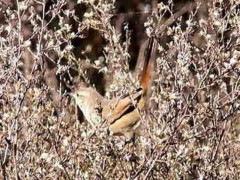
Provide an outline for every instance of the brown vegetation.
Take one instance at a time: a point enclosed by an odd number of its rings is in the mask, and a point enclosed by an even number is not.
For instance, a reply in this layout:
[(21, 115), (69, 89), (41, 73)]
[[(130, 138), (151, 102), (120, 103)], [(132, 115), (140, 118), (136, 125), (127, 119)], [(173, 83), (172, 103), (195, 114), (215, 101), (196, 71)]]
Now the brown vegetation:
[[(103, 1), (91, 0), (0, 0), (0, 141), (1, 179), (240, 179), (240, 173), (240, 24), (240, 3), (236, 0), (215, 0), (211, 1), (195, 0), (144, 1), (140, 0), (107, 0)], [(94, 129), (84, 119), (83, 115), (78, 113), (74, 103), (67, 94), (72, 87), (84, 83), (96, 88), (99, 93), (110, 99), (122, 97), (135, 91), (139, 83), (147, 41), (153, 35), (158, 41), (158, 45), (152, 85), (147, 106), (141, 116), (142, 136), (138, 137), (135, 144), (124, 145), (124, 137), (108, 136), (105, 130)]]

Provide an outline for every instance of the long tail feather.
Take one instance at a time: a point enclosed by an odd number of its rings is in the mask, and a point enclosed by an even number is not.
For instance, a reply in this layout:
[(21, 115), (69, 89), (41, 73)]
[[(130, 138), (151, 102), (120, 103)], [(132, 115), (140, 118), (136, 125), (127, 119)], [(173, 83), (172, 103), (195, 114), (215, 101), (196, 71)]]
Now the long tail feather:
[(151, 85), (152, 78), (152, 74), (154, 63), (154, 61), (156, 57), (157, 44), (157, 40), (153, 37), (152, 36), (149, 40), (147, 50), (146, 48), (145, 54), (145, 58), (144, 67), (142, 73), (141, 79), (140, 81), (143, 91), (143, 95), (146, 95)]

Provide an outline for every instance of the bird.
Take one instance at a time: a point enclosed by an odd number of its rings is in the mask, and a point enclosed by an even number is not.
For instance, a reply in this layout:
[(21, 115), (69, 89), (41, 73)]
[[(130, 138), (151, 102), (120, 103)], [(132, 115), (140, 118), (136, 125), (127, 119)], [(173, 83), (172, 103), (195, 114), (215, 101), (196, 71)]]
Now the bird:
[(139, 132), (141, 125), (142, 112), (145, 108), (147, 95), (149, 91), (151, 84), (153, 71), (154, 61), (156, 57), (157, 41), (154, 37), (148, 38), (148, 45), (145, 51), (144, 62), (143, 70), (142, 70), (140, 82), (140, 87), (132, 94), (126, 96), (122, 98), (107, 99), (97, 92), (97, 90), (92, 87), (80, 87), (73, 89), (71, 95), (75, 100), (75, 102), (82, 112), (87, 121), (91, 124), (94, 128), (102, 126), (107, 128), (107, 132), (112, 135), (119, 136), (124, 136), (129, 141), (134, 140), (136, 135), (142, 134)]
[(93, 88), (91, 87), (86, 87), (82, 85), (83, 86), (78, 87), (73, 89), (71, 93), (69, 93), (73, 98), (74, 99), (76, 104), (78, 107), (82, 112), (85, 118), (90, 124), (92, 127), (96, 127), (100, 124), (102, 119), (98, 112), (98, 105), (102, 104), (102, 103), (107, 100)]

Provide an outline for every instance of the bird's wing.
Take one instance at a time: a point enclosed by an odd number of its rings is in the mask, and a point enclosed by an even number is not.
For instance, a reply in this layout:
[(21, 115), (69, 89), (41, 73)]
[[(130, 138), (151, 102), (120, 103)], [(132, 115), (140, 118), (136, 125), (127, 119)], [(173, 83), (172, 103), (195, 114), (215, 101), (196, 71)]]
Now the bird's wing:
[(138, 91), (132, 95), (116, 101), (110, 105), (110, 112), (108, 116), (106, 117), (108, 125), (109, 124), (111, 124), (116, 120), (120, 118), (127, 113), (128, 113), (134, 110), (135, 109), (137, 104), (141, 98), (142, 94), (142, 91), (140, 90)]
[(109, 129), (112, 133), (117, 135), (118, 134), (123, 134), (127, 133), (131, 131), (133, 131), (138, 127), (138, 123), (140, 120), (140, 115), (137, 109), (134, 109), (133, 111), (124, 115), (118, 119), (113, 122), (113, 123), (109, 125)]

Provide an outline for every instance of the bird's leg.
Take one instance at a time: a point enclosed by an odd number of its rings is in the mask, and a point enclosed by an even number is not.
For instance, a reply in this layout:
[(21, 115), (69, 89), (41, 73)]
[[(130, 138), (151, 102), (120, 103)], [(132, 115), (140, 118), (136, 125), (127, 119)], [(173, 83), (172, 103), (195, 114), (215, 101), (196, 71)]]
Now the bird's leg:
[(132, 145), (136, 146), (136, 137), (134, 132), (131, 137), (129, 138), (131, 139), (125, 139), (124, 147), (125, 146), (129, 144), (134, 144)]

